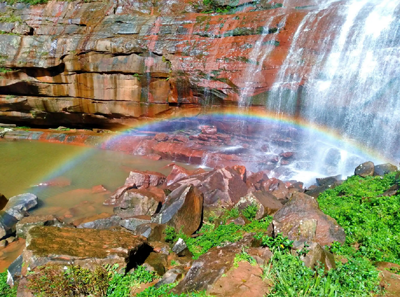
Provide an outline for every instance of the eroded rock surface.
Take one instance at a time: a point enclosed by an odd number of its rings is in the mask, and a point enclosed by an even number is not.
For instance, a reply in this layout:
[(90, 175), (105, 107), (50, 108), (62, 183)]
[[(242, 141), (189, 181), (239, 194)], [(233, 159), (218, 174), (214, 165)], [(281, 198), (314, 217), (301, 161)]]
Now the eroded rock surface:
[(125, 231), (117, 231), (90, 229), (64, 228), (39, 226), (33, 228), (28, 231), (26, 246), (23, 255), (23, 259), (25, 264), (24, 268), (29, 267), (32, 271), (36, 267), (48, 264), (66, 265), (71, 264), (92, 268), (97, 265), (118, 263), (121, 267), (125, 267), (139, 260), (141, 251), (147, 247), (146, 240), (142, 237), (133, 235), (132, 233)]

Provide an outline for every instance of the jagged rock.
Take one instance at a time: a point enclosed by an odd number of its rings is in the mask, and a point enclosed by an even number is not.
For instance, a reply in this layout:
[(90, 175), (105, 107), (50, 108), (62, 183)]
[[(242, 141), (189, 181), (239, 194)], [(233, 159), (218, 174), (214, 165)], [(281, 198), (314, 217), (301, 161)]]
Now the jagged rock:
[(210, 290), (213, 286), (223, 274), (228, 272), (232, 267), (234, 258), (237, 253), (240, 253), (243, 246), (251, 246), (251, 242), (253, 241), (253, 235), (246, 235), (241, 241), (222, 247), (215, 247), (211, 249), (206, 253), (200, 256), (198, 260), (194, 261), (190, 269), (183, 280), (175, 287), (174, 292), (178, 294), (189, 292), (206, 290), (206, 291)]
[(389, 163), (384, 164), (377, 165), (374, 167), (374, 171), (373, 175), (376, 176), (384, 176), (384, 175), (398, 170), (397, 166), (394, 165)]
[(23, 263), (23, 259), (22, 255), (20, 255), (11, 263), (7, 270), (7, 284), (12, 287), (14, 286), (16, 282), (21, 276), (21, 272)]
[(94, 220), (90, 220), (88, 221), (86, 220), (77, 226), (77, 228), (101, 229), (109, 229), (120, 225), (121, 217), (114, 215), (112, 215), (108, 214), (108, 216), (103, 218), (101, 218)]
[(231, 206), (235, 204), (243, 197), (247, 195), (248, 189), (246, 184), (243, 180), (242, 172), (239, 171), (232, 167), (228, 167), (220, 169), (216, 169), (212, 171), (193, 175), (186, 179), (181, 180), (170, 186), (174, 189), (191, 184), (197, 187), (204, 194), (204, 204), (207, 205), (229, 205)]
[(166, 181), (167, 186), (168, 186), (182, 179), (189, 177), (191, 173), (187, 170), (179, 165), (173, 164), (172, 167), (172, 169), (169, 175), (167, 176)]
[(181, 231), (185, 234), (192, 235), (200, 226), (202, 218), (203, 208), (203, 196), (199, 190), (192, 185), (184, 187), (180, 187), (169, 194), (159, 213), (152, 218), (152, 222), (160, 224), (167, 224), (175, 228), (178, 232)]
[(4, 208), (8, 202), (8, 200), (4, 195), (0, 193), (0, 210), (4, 209)]
[(166, 284), (170, 284), (175, 282), (185, 274), (185, 270), (181, 268), (177, 267), (178, 268), (173, 268), (167, 271), (155, 286), (155, 288), (158, 288)]
[(57, 218), (52, 215), (43, 215), (39, 216), (31, 216), (23, 218), (23, 219), (16, 224), (16, 235), (21, 238), (26, 238), (26, 235), (29, 230), (30, 229), (35, 226), (51, 226), (62, 227), (63, 223), (58, 220)]
[(324, 266), (326, 270), (330, 270), (336, 268), (335, 260), (333, 254), (332, 254), (321, 246), (321, 245), (315, 242), (314, 242), (308, 247), (304, 247), (304, 245), (301, 246), (308, 250), (308, 251), (305, 255), (301, 255), (300, 258), (304, 263), (306, 266), (313, 269), (316, 266), (320, 264), (324, 265)]
[(363, 177), (369, 176), (373, 176), (375, 168), (374, 163), (369, 161), (364, 163), (363, 163), (356, 167), (355, 171), (355, 175), (357, 175)]
[(179, 238), (177, 242), (176, 242), (172, 248), (172, 251), (179, 256), (182, 255), (184, 255), (185, 249), (187, 252), (188, 248), (185, 242), (182, 238)]
[(170, 256), (171, 249), (168, 243), (159, 241), (148, 241), (148, 244), (152, 247), (154, 252), (163, 254), (168, 256), (169, 254)]
[(264, 214), (261, 216), (264, 217), (267, 215), (272, 215), (282, 208), (283, 204), (271, 193), (267, 192), (256, 191), (251, 193), (259, 202), (262, 206)]
[(320, 209), (318, 203), (314, 198), (303, 193), (293, 193), (292, 199), (288, 202), (274, 215), (274, 219), (272, 223), (273, 235), (280, 233), (292, 240), (308, 242), (318, 242), (321, 246), (330, 245), (333, 241), (344, 242), (345, 240), (345, 234), (343, 228), (338, 225), (334, 219), (324, 214)]
[[(246, 220), (241, 216), (237, 217), (239, 218), (231, 218), (226, 221), (226, 225), (230, 225), (228, 224), (232, 223), (236, 225), (240, 225), (242, 226), (246, 225)], [(248, 223), (248, 220), (247, 221)]]
[(247, 177), (246, 182), (247, 185), (250, 189), (261, 190), (262, 183), (265, 181), (269, 180), (267, 173), (264, 171), (259, 171), (259, 172), (252, 174)]
[(137, 227), (144, 224), (149, 223), (151, 222), (151, 218), (147, 216), (139, 216), (131, 218), (127, 219), (123, 219), (119, 221), (119, 225), (131, 231), (136, 231)]
[(165, 224), (150, 223), (146, 223), (140, 225), (136, 227), (135, 234), (138, 235), (142, 236), (148, 239), (148, 241), (160, 241), (164, 240), (165, 236), (164, 232), (166, 228)]
[(127, 218), (135, 216), (146, 215), (150, 216), (156, 213), (157, 209), (160, 207), (161, 203), (156, 195), (148, 191), (144, 190), (131, 189), (126, 191), (118, 200), (114, 209), (114, 213), (119, 216), (123, 218)]
[(218, 133), (217, 129), (218, 128), (214, 126), (210, 126), (205, 125), (198, 127), (200, 128), (202, 133), (208, 135), (216, 135)]
[(337, 176), (333, 176), (322, 178), (316, 178), (316, 183), (317, 181), (318, 186), (331, 186), (335, 184), (336, 183), (341, 180), (341, 175), (335, 175)]
[(28, 214), (28, 210), (36, 206), (38, 202), (38, 198), (34, 194), (26, 193), (28, 194), (23, 194), (15, 196), (9, 199), (8, 203), (5, 208), (0, 214), (0, 239), (4, 238), (5, 236), (9, 235), (14, 232), (15, 232), (15, 228), (18, 221), (22, 219)]
[[(121, 199), (125, 193), (127, 191), (131, 189), (147, 189), (150, 187), (156, 187), (161, 185), (165, 182), (166, 178), (163, 174), (157, 172), (145, 171), (131, 171), (125, 182), (124, 186), (118, 188), (112, 196), (103, 203), (105, 205), (116, 205)], [(127, 197), (126, 200), (130, 200)]]
[(0, 248), (3, 248), (7, 246), (8, 245), (8, 241), (5, 239), (4, 239), (0, 241)]
[(134, 235), (127, 231), (116, 231), (92, 229), (64, 228), (54, 227), (38, 226), (31, 228), (28, 232), (26, 242), (26, 247), (23, 253), (24, 270), (21, 272), (25, 276), (28, 266), (31, 271), (39, 266), (46, 265), (79, 265), (86, 268), (93, 268), (97, 265), (113, 264), (117, 263), (122, 268), (127, 266), (131, 267), (135, 264), (144, 260), (144, 253), (146, 257), (151, 249), (146, 243), (146, 239), (142, 237)]

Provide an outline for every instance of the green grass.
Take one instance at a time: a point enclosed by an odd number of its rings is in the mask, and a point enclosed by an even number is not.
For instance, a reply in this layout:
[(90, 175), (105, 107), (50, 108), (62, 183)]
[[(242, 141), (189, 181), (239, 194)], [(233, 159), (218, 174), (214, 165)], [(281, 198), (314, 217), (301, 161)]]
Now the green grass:
[(400, 195), (396, 195), (389, 197), (385, 196), (377, 197), (396, 183), (395, 177), (397, 173), (392, 173), (382, 177), (371, 177), (363, 178), (356, 176), (351, 177), (341, 185), (333, 189), (327, 190), (318, 197), (318, 201), (323, 212), (337, 220), (338, 224), (344, 228), (346, 235), (346, 241), (343, 246), (339, 245), (334, 245), (334, 252), (341, 254), (355, 254), (363, 256), (372, 261), (385, 261), (400, 264)]
[(17, 287), (15, 286), (12, 288), (9, 287), (7, 283), (7, 272), (2, 272), (4, 273), (0, 273), (0, 296), (8, 297), (12, 297), (16, 296), (17, 291)]

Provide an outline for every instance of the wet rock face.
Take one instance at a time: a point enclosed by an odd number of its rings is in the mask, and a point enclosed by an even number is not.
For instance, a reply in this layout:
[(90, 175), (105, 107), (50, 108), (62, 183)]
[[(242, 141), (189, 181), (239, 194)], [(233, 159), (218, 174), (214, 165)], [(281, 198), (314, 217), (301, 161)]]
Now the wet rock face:
[(369, 161), (361, 164), (355, 169), (355, 175), (357, 175), (363, 177), (369, 176), (373, 176), (375, 169), (374, 163)]
[[(0, 24), (0, 30), (10, 34), (3, 34), (0, 43), (1, 56), (0, 65), (12, 71), (0, 75), (0, 120), (42, 125), (68, 124), (78, 126), (124, 126), (141, 117), (153, 117), (174, 109), (176, 104), (201, 104), (207, 91), (211, 101), (218, 104), (225, 102), (237, 101), (246, 84), (242, 77), (247, 77), (251, 84), (257, 84), (257, 90), (252, 90), (250, 96), (255, 95), (252, 104), (263, 105), (277, 73), (287, 54), (291, 38), (307, 12), (296, 8), (302, 1), (282, 7), (254, 1), (219, 1), (221, 6), (249, 2), (249, 6), (241, 7), (230, 14), (206, 14), (198, 12), (207, 9), (203, 4), (184, 0), (174, 1), (146, 1), (92, 2), (88, 3), (72, 2), (50, 2), (44, 5), (1, 6), (1, 12), (6, 16), (12, 14), (22, 20), (17, 22), (7, 20)], [(269, 47), (270, 53), (257, 74), (249, 78), (246, 74), (255, 61), (251, 60), (252, 47), (264, 32), (267, 20), (270, 24), (262, 47)], [(313, 45), (306, 44), (311, 50), (306, 55), (314, 56), (318, 54)], [(214, 135), (213, 127), (205, 129), (205, 135)], [(322, 32), (326, 23), (317, 30)]]

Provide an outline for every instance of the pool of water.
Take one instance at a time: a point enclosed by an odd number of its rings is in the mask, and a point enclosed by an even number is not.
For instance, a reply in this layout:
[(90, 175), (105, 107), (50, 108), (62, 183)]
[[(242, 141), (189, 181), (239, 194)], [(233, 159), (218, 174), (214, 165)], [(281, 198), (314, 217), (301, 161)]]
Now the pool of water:
[[(135, 156), (113, 151), (108, 151), (84, 147), (29, 141), (14, 141), (0, 140), (0, 192), (8, 198), (23, 193), (29, 192), (37, 195), (40, 202), (38, 207), (30, 211), (31, 215), (50, 214), (58, 216), (68, 223), (87, 217), (102, 213), (112, 213), (112, 207), (102, 206), (103, 201), (107, 198), (119, 187), (123, 185), (130, 170), (146, 170), (160, 172), (167, 175), (171, 169), (165, 166), (172, 162), (165, 160), (154, 161), (139, 156)], [(0, 271), (4, 270), (19, 254), (25, 242), (20, 240), (0, 251)], [(95, 192), (92, 188), (101, 184), (107, 191), (103, 192)], [(176, 163), (186, 168), (193, 169), (196, 167), (190, 165)]]

